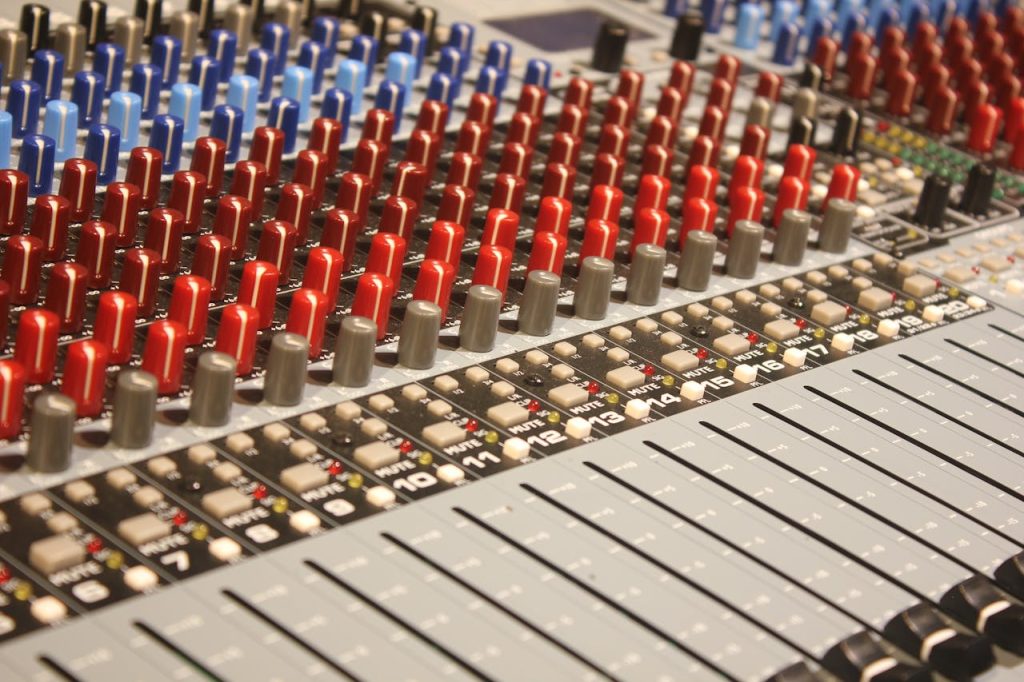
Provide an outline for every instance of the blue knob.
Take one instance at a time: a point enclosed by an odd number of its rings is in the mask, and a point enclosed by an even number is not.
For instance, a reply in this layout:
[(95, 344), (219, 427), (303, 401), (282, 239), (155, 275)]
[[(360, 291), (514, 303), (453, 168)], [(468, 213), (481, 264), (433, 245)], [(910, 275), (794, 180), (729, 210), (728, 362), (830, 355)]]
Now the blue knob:
[(413, 55), (403, 52), (394, 52), (388, 55), (386, 70), (386, 79), (395, 82), (402, 84), (405, 88), (410, 89), (414, 82), (417, 69), (416, 64), (416, 59)]
[(546, 91), (550, 89), (550, 82), (552, 71), (552, 67), (551, 63), (545, 60), (533, 58), (527, 62), (526, 71), (524, 80), (526, 84), (538, 86)]
[(485, 59), (485, 65), (494, 67), (500, 71), (508, 72), (511, 66), (512, 48), (511, 44), (505, 41), (492, 40), (488, 47)]
[(25, 173), (29, 179), (28, 195), (33, 197), (51, 193), (54, 170), (54, 161), (55, 145), (53, 140), (47, 136), (32, 133), (27, 135), (23, 138), (19, 163), (19, 170)]
[(351, 118), (352, 102), (352, 96), (347, 92), (339, 88), (332, 88), (325, 91), (320, 116), (337, 120), (342, 123), (342, 144), (346, 141)]
[(845, 27), (848, 20), (853, 14), (859, 13), (861, 5), (861, 0), (838, 0), (836, 7), (836, 25), (840, 27)]
[(336, 87), (350, 94), (352, 114), (357, 114), (361, 112), (363, 95), (366, 79), (365, 73), (366, 65), (358, 60), (346, 59), (339, 64), (336, 76)]
[(116, 92), (111, 95), (108, 109), (107, 120), (108, 124), (120, 130), (122, 146), (126, 149), (132, 149), (138, 145), (140, 127), (142, 115), (142, 101), (139, 95), (133, 92)]
[(118, 158), (120, 147), (120, 131), (111, 125), (96, 124), (89, 129), (85, 145), (84, 157), (97, 165), (97, 183), (105, 185), (115, 181), (118, 168)]
[(394, 133), (399, 131), (404, 108), (406, 93), (406, 89), (402, 84), (389, 80), (384, 80), (379, 85), (375, 99), (375, 108), (389, 110), (394, 116)]
[(773, 55), (773, 62), (780, 65), (790, 66), (796, 61), (796, 53), (800, 35), (799, 27), (794, 23), (789, 23), (784, 25), (780, 31)]
[(365, 71), (364, 75), (365, 79), (364, 85), (369, 86), (372, 81), (372, 75), (374, 67), (377, 61), (378, 47), (378, 43), (373, 37), (364, 35), (358, 35), (353, 38), (348, 58), (362, 63), (365, 67)]
[(267, 122), (267, 126), (278, 128), (284, 132), (284, 146), (283, 153), (288, 154), (294, 152), (296, 144), (299, 115), (299, 103), (294, 100), (284, 97), (276, 97), (271, 102)]
[(282, 23), (270, 22), (263, 25), (261, 36), (260, 47), (274, 55), (274, 75), (282, 75), (287, 61), (287, 56), (290, 37), (290, 30)]
[(290, 66), (285, 71), (282, 92), (283, 96), (297, 102), (299, 106), (299, 124), (307, 122), (309, 118), (312, 95), (312, 88), (313, 76), (309, 69), (302, 66)]
[(848, 51), (849, 46), (852, 35), (856, 32), (863, 32), (866, 30), (867, 22), (866, 16), (860, 13), (856, 13), (850, 15), (847, 19), (843, 31), (841, 45), (843, 52)]
[(243, 129), (244, 115), (241, 109), (230, 105), (218, 105), (214, 110), (210, 131), (210, 136), (223, 140), (226, 145), (225, 161), (233, 164), (238, 159)]
[(429, 100), (439, 101), (445, 103), (450, 109), (459, 95), (461, 81), (447, 74), (439, 72), (435, 72), (431, 78), (427, 90), (426, 98)]
[(13, 121), (13, 135), (17, 138), (22, 138), (26, 135), (35, 133), (37, 129), (38, 111), (41, 105), (41, 87), (33, 81), (17, 80), (10, 83), (6, 110), (11, 114)]
[(804, 10), (805, 20), (805, 26), (813, 26), (816, 20), (820, 17), (828, 17), (830, 10), (830, 0), (807, 0)]
[(78, 126), (78, 107), (74, 103), (63, 100), (51, 100), (46, 106), (43, 131), (46, 136), (54, 140), (55, 146), (55, 161), (62, 162), (76, 155), (76, 137)]
[(208, 39), (208, 54), (217, 60), (220, 65), (218, 77), (218, 82), (225, 83), (230, 79), (236, 58), (238, 38), (234, 32), (222, 29), (217, 29), (210, 32)]
[[(931, 7), (931, 13), (935, 18), (935, 23), (940, 33), (944, 33), (948, 29), (949, 23), (955, 15), (957, 7), (955, 0), (936, 0)], [(1004, 12), (997, 12), (1001, 17)]]
[(868, 0), (868, 24), (873, 27), (877, 26), (880, 17), (883, 11), (891, 7), (891, 0)]
[(256, 79), (259, 85), (259, 102), (269, 101), (272, 90), (272, 83), (275, 65), (275, 58), (272, 52), (262, 49), (254, 48), (248, 52), (245, 74)]
[(919, 23), (928, 21), (930, 16), (930, 10), (928, 4), (920, 0), (914, 3), (910, 11), (906, 26), (906, 36), (908, 41), (912, 40), (916, 32)]
[(743, 3), (738, 8), (738, 17), (735, 38), (735, 46), (744, 50), (754, 50), (760, 42), (760, 31), (763, 14), (763, 10), (759, 4), (751, 3)]
[(427, 39), (423, 32), (415, 29), (407, 28), (401, 34), (399, 44), (399, 51), (410, 54), (416, 59), (415, 66), (415, 74), (414, 78), (418, 79), (421, 73), (422, 65), (426, 55)]
[(168, 113), (182, 120), (183, 126), (182, 136), (184, 141), (193, 142), (198, 136), (200, 113), (202, 106), (203, 93), (200, 87), (193, 83), (177, 83), (172, 88)]
[(685, 14), (688, 8), (688, 4), (687, 0), (666, 0), (664, 5), (663, 14), (669, 17), (676, 18)]
[(772, 42), (776, 41), (779, 32), (783, 24), (796, 21), (800, 11), (799, 4), (790, 0), (782, 0), (774, 5), (772, 12), (772, 21), (770, 34), (770, 38)]
[(100, 74), (90, 71), (81, 71), (75, 75), (72, 87), (72, 100), (79, 108), (79, 128), (84, 129), (100, 121), (104, 96), (104, 89), (105, 83), (104, 79)]
[(60, 99), (64, 66), (64, 58), (61, 53), (53, 50), (38, 50), (34, 53), (30, 79), (41, 87), (43, 101)]
[(475, 28), (470, 24), (462, 22), (457, 22), (452, 24), (450, 28), (449, 39), (447, 45), (456, 48), (462, 53), (464, 62), (463, 71), (464, 74), (472, 54), (475, 34)]
[(886, 6), (880, 14), (876, 23), (874, 24), (876, 36), (880, 37), (884, 35), (886, 28), (891, 25), (896, 26), (900, 26), (900, 17), (898, 8), (894, 6)]
[(139, 96), (141, 108), (141, 119), (150, 120), (157, 114), (160, 98), (160, 90), (163, 80), (161, 70), (158, 66), (151, 64), (137, 64), (133, 66), (130, 81), (130, 91)]
[(505, 73), (493, 66), (482, 66), (477, 77), (475, 91), (479, 93), (483, 93), (491, 95), (500, 101), (503, 90), (505, 79)]
[(3, 110), (0, 114), (0, 168), (11, 168), (11, 145), (13, 126), (13, 120), (11, 114)]
[(336, 51), (340, 33), (340, 23), (336, 18), (327, 16), (318, 16), (313, 21), (310, 31), (310, 35), (311, 39), (320, 43), (326, 47), (331, 53)]
[(235, 75), (230, 79), (228, 88), (227, 103), (243, 112), (242, 131), (248, 133), (255, 129), (256, 115), (259, 90), (259, 83), (255, 78), (245, 75)]
[(161, 114), (154, 117), (148, 145), (160, 151), (163, 157), (162, 174), (172, 174), (178, 170), (182, 149), (184, 123), (179, 117), (167, 114)]
[(180, 68), (182, 46), (180, 41), (172, 36), (161, 35), (153, 38), (150, 63), (159, 67), (162, 78), (160, 89), (169, 89), (177, 80)]
[(189, 82), (198, 86), (201, 92), (201, 107), (204, 112), (213, 108), (216, 100), (217, 88), (220, 71), (220, 64), (217, 59), (204, 55), (198, 55), (192, 60), (189, 78)]
[(720, 32), (723, 23), (726, 4), (726, 0), (702, 0), (701, 9), (704, 20), (704, 29), (707, 34), (716, 34)]
[(307, 69), (312, 73), (312, 89), (314, 94), (319, 94), (323, 87), (324, 72), (326, 68), (326, 60), (328, 53), (328, 49), (322, 43), (311, 40), (303, 43), (300, 49), (298, 61), (298, 65)]
[(461, 80), (465, 72), (468, 61), (467, 57), (457, 48), (452, 46), (443, 47), (439, 52), (438, 65), (436, 71), (450, 76), (454, 79)]
[(124, 47), (114, 43), (101, 43), (96, 46), (93, 62), (93, 70), (101, 74), (105, 82), (105, 95), (109, 97), (112, 92), (120, 90), (122, 82), (126, 59)]
[[(823, 16), (821, 16), (816, 19), (811, 27), (808, 39), (807, 52), (807, 57), (812, 57), (815, 51), (817, 44), (821, 37), (831, 37), (834, 30), (831, 20)], [(777, 38), (776, 44), (779, 42)]]

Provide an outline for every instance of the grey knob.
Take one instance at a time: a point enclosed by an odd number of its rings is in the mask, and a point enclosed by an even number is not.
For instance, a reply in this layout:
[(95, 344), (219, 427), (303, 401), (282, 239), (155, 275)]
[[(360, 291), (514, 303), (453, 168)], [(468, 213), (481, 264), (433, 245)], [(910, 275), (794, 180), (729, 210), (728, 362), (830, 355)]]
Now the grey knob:
[(627, 282), (627, 299), (630, 303), (647, 306), (656, 304), (660, 297), (662, 280), (667, 260), (667, 253), (665, 249), (657, 244), (645, 243), (637, 246), (633, 255)]
[(773, 252), (773, 260), (777, 263), (785, 265), (799, 265), (802, 261), (805, 253), (811, 222), (811, 217), (809, 213), (798, 209), (788, 209), (783, 214), (782, 219), (778, 227)]
[(377, 326), (371, 319), (358, 316), (348, 316), (342, 320), (340, 331), (337, 339), (332, 370), (334, 383), (348, 387), (357, 387), (366, 386), (369, 382), (373, 365), (376, 348)]
[(746, 125), (758, 125), (766, 128), (770, 128), (773, 111), (773, 104), (767, 97), (757, 96), (751, 102), (745, 121)]
[(459, 331), (459, 341), (461, 347), (472, 352), (488, 352), (494, 348), (503, 295), (499, 289), (485, 285), (473, 285), (468, 291), (466, 303), (463, 313)]
[(305, 386), (307, 360), (309, 356), (309, 344), (306, 338), (298, 334), (287, 332), (278, 332), (271, 341), (264, 384), (264, 399), (270, 404), (280, 406), (294, 406), (301, 402)]
[(211, 427), (222, 426), (228, 423), (234, 398), (234, 388), (236, 372), (236, 360), (230, 355), (215, 351), (206, 351), (199, 357), (193, 382), (193, 390), (189, 412), (190, 419), (197, 425)]
[(760, 259), (762, 241), (764, 234), (764, 226), (754, 221), (742, 220), (736, 222), (733, 233), (729, 240), (725, 264), (726, 272), (729, 276), (740, 278), (750, 278), (754, 276)]
[(145, 447), (151, 443), (156, 413), (156, 404), (158, 392), (158, 382), (155, 376), (143, 370), (123, 370), (118, 375), (115, 386), (110, 437), (112, 442), (119, 447), (133, 449)]
[(130, 16), (122, 16), (115, 21), (113, 32), (114, 42), (122, 46), (125, 52), (125, 61), (128, 66), (139, 63), (142, 53), (143, 40), (146, 36), (143, 19)]
[(58, 393), (43, 393), (36, 398), (33, 403), (26, 460), (26, 464), (33, 470), (44, 473), (53, 473), (66, 470), (70, 466), (72, 444), (76, 414), (76, 404), (71, 398)]
[(198, 39), (199, 27), (199, 18), (195, 13), (188, 11), (181, 11), (174, 14), (170, 20), (169, 35), (178, 39), (181, 43), (181, 55), (182, 63), (190, 62), (195, 52)]
[(65, 23), (56, 28), (54, 40), (54, 49), (64, 55), (65, 60), (64, 67), (64, 76), (72, 76), (84, 68), (87, 40), (85, 27), (75, 23)]
[(816, 112), (818, 100), (817, 92), (809, 87), (803, 87), (798, 90), (794, 96), (792, 106), (792, 117), (796, 119), (804, 117), (814, 120), (816, 117)]
[(574, 312), (577, 317), (590, 320), (601, 320), (606, 316), (610, 300), (611, 289), (614, 278), (614, 264), (611, 260), (596, 256), (589, 256), (582, 262), (574, 298)]
[(4, 82), (7, 83), (13, 80), (23, 79), (28, 51), (28, 36), (19, 30), (11, 29), (2, 29), (0, 33), (0, 62), (4, 67)]
[(691, 230), (687, 235), (681, 254), (677, 282), (678, 286), (691, 291), (703, 291), (707, 289), (709, 283), (718, 241), (714, 234), (701, 230)]
[(434, 365), (442, 316), (442, 309), (432, 301), (414, 300), (407, 305), (401, 325), (398, 346), (398, 360), (401, 365), (413, 369), (428, 369)]
[(819, 230), (819, 241), (818, 245), (821, 250), (832, 253), (842, 253), (846, 251), (851, 236), (854, 218), (856, 213), (856, 206), (850, 201), (843, 199), (831, 199), (825, 211)]
[(237, 54), (247, 54), (252, 35), (253, 21), (253, 10), (250, 6), (241, 4), (232, 4), (225, 11), (223, 24), (225, 29), (234, 32), (237, 37)]
[(293, 48), (297, 46), (301, 32), (303, 16), (303, 6), (301, 2), (292, 1), (284, 2), (278, 4), (275, 14), (275, 20), (279, 23), (283, 24), (288, 27), (290, 32), (289, 47)]
[(519, 331), (532, 336), (546, 336), (550, 334), (553, 328), (560, 285), (560, 278), (550, 271), (534, 270), (528, 275), (520, 305), (518, 319)]

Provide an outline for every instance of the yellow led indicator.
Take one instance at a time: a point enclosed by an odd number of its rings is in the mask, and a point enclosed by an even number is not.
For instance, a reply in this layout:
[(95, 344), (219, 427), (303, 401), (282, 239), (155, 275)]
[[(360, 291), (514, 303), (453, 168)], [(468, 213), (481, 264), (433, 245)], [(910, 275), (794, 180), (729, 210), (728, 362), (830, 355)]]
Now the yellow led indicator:
[(124, 558), (121, 552), (117, 551), (112, 551), (108, 556), (105, 563), (108, 568), (112, 570), (119, 570), (123, 564)]
[(272, 510), (276, 513), (281, 514), (287, 511), (289, 504), (287, 498), (281, 497), (276, 497), (272, 504)]
[(423, 452), (418, 456), (417, 461), (420, 465), (425, 467), (430, 466), (433, 462), (433, 455), (428, 452)]
[(559, 423), (561, 418), (559, 413), (555, 412), (550, 412), (547, 416), (547, 421), (552, 424), (555, 424)]
[(605, 399), (608, 404), (617, 404), (619, 401), (619, 397), (616, 393), (612, 393), (607, 395)]
[(13, 593), (14, 598), (19, 601), (25, 601), (31, 598), (33, 590), (30, 583), (22, 581), (18, 584)]
[(487, 432), (484, 436), (484, 441), (489, 444), (493, 444), (499, 442), (499, 434), (493, 430)]
[(663, 386), (670, 387), (675, 385), (675, 378), (672, 376), (664, 376), (662, 379)]
[(209, 527), (205, 524), (201, 523), (196, 525), (192, 532), (192, 536), (195, 540), (199, 541), (203, 541), (208, 537), (209, 533)]
[(825, 338), (826, 334), (826, 330), (818, 326), (813, 332), (813, 337), (819, 340)]
[(911, 312), (915, 310), (917, 306), (915, 301), (909, 300), (904, 303), (904, 309), (909, 312)]
[(960, 290), (956, 287), (952, 287), (947, 291), (948, 295), (952, 298), (958, 298), (960, 295)]
[(775, 342), (769, 342), (766, 347), (767, 353), (774, 354), (778, 352), (778, 344)]
[(363, 478), (362, 474), (358, 473), (352, 473), (348, 479), (347, 483), (350, 488), (357, 489), (361, 488), (363, 485)]
[(721, 358), (717, 360), (716, 360), (715, 364), (716, 368), (721, 369), (726, 369), (728, 365), (727, 361), (725, 359)]
[(865, 314), (861, 314), (858, 318), (858, 322), (862, 325), (868, 325), (871, 323), (871, 319), (869, 315)]

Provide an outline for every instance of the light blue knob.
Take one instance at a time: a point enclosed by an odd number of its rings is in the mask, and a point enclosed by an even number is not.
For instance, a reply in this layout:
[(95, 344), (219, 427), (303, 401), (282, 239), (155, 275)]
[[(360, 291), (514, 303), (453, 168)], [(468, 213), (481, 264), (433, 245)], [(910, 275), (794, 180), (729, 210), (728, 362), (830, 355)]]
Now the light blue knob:
[(309, 69), (301, 66), (291, 66), (286, 69), (282, 89), (282, 95), (297, 102), (299, 106), (299, 123), (303, 124), (309, 120), (312, 95), (312, 86), (313, 76)]
[(407, 90), (411, 88), (416, 76), (416, 59), (413, 55), (403, 52), (394, 52), (388, 55), (386, 71), (386, 79), (390, 81), (399, 83), (404, 86)]
[(78, 106), (72, 102), (63, 100), (51, 100), (46, 106), (44, 121), (44, 134), (54, 140), (55, 146), (54, 158), (56, 162), (62, 163), (69, 158), (76, 157), (76, 135), (78, 127)]
[(251, 76), (245, 75), (235, 75), (230, 79), (228, 88), (227, 103), (243, 112), (242, 130), (246, 133), (252, 132), (256, 126), (256, 115), (259, 90), (259, 82)]
[(358, 60), (346, 59), (339, 63), (336, 78), (336, 86), (351, 95), (351, 108), (353, 115), (362, 112), (362, 101), (366, 78), (365, 74), (366, 66)]
[(13, 120), (11, 114), (5, 111), (0, 111), (0, 168), (6, 169), (11, 167), (11, 145), (13, 125)]
[(131, 92), (116, 92), (111, 95), (107, 115), (107, 124), (119, 129), (121, 134), (121, 142), (124, 149), (129, 150), (135, 148), (138, 144), (142, 110), (142, 101), (138, 94)]
[(760, 31), (763, 15), (763, 11), (760, 5), (755, 3), (743, 3), (738, 8), (738, 17), (735, 38), (735, 46), (744, 50), (754, 50), (760, 42)]
[(191, 142), (198, 138), (199, 123), (202, 100), (202, 91), (198, 85), (191, 83), (179, 83), (172, 86), (169, 110), (170, 114), (179, 118), (183, 124), (182, 136), (184, 141)]

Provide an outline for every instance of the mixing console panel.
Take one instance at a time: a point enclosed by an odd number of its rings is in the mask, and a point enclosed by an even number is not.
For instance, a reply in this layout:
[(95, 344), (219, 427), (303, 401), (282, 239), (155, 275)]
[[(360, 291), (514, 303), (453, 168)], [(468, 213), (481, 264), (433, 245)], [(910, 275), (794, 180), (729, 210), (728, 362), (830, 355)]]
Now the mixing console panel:
[(1019, 679), (1024, 655), (1024, 92), (1024, 10), (1011, 0), (778, 0), (774, 2), (583, 0), (544, 2), (354, 0), (55, 2), (0, 14), (0, 680), (532, 679), (849, 681)]

